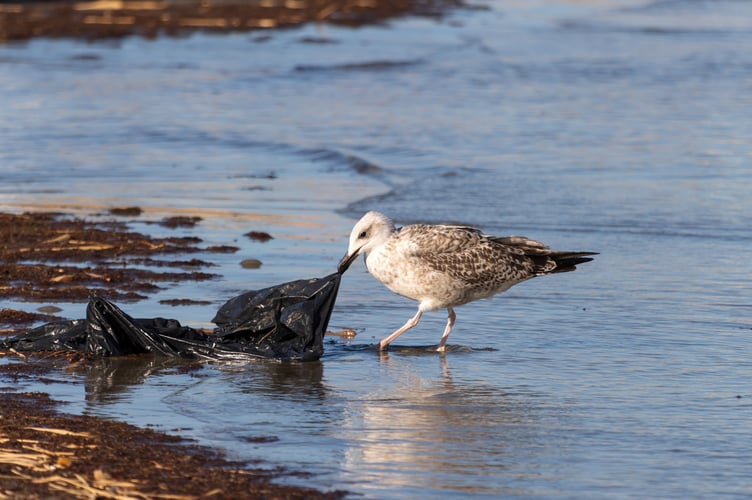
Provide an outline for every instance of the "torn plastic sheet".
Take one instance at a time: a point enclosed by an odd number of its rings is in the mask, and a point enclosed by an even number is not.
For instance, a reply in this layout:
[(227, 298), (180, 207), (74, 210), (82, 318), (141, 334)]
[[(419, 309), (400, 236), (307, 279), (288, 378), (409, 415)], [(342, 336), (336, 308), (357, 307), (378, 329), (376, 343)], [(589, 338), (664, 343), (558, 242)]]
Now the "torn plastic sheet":
[(79, 351), (101, 356), (116, 356), (144, 353), (153, 353), (167, 356), (198, 358), (226, 361), (241, 361), (253, 358), (306, 361), (319, 359), (323, 353), (323, 339), (337, 295), (341, 274), (335, 273), (325, 277), (294, 281), (256, 291), (247, 292), (231, 299), (221, 307), (212, 321), (217, 325), (212, 334), (183, 325), (175, 319), (134, 319), (106, 299), (91, 297), (84, 319), (52, 322), (0, 342), (0, 349), (14, 349), (18, 351)]

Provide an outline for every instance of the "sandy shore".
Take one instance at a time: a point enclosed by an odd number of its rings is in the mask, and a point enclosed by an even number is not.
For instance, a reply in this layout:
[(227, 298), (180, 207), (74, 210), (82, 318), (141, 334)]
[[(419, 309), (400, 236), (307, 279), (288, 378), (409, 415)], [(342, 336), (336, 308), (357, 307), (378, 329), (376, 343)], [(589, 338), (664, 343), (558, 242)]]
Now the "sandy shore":
[[(322, 492), (307, 488), (272, 484), (274, 477), (296, 472), (260, 470), (251, 464), (231, 462), (214, 450), (186, 443), (177, 437), (115, 421), (95, 417), (65, 414), (58, 411), (58, 405), (45, 394), (4, 392), (0, 400), (0, 499), (73, 498), (128, 499), (163, 498), (168, 499), (227, 498), (332, 499), (345, 497), (345, 492)], [(4, 376), (43, 376), (45, 367), (37, 363), (2, 365)]]

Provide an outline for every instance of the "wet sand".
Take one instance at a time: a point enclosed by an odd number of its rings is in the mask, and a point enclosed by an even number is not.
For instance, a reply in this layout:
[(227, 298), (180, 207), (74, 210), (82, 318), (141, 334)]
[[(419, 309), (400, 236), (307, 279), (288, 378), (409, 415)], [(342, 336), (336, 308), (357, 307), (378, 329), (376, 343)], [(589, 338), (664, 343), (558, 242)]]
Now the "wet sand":
[[(252, 468), (252, 464), (229, 461), (216, 451), (184, 442), (181, 438), (115, 421), (88, 416), (70, 415), (58, 411), (58, 405), (45, 394), (5, 392), (0, 401), (0, 498), (103, 498), (133, 499), (156, 498), (184, 499), (205, 498), (231, 498), (332, 499), (345, 497), (344, 492), (322, 492), (307, 488), (277, 485), (270, 482), (276, 477), (290, 473), (284, 470), (268, 471)], [(18, 376), (43, 376), (45, 368), (35, 363), (4, 365), (6, 377), (10, 367)]]
[[(60, 213), (39, 212), (19, 214), (0, 213), (0, 236), (5, 243), (0, 250), (0, 289), (5, 297), (24, 300), (49, 301), (63, 300), (71, 302), (86, 301), (92, 293), (111, 300), (130, 301), (145, 299), (148, 293), (160, 289), (158, 283), (188, 280), (199, 281), (218, 277), (203, 270), (211, 267), (212, 263), (190, 257), (191, 253), (202, 251), (221, 253), (236, 251), (237, 247), (202, 247), (200, 239), (195, 237), (177, 237), (155, 238), (129, 230), (123, 221), (113, 220), (97, 222)], [(185, 226), (184, 217), (173, 217), (154, 222), (167, 227)], [(174, 269), (170, 271), (155, 271), (136, 266)]]

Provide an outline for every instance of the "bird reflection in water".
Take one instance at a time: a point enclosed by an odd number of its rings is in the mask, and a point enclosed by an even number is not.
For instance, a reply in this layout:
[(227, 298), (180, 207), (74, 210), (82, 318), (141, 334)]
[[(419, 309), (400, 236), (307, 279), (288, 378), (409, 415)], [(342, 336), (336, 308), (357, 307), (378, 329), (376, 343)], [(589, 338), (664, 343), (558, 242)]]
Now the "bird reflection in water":
[[(426, 487), (464, 493), (499, 493), (498, 487), (490, 487), (478, 482), (478, 477), (514, 474), (515, 463), (511, 463), (510, 451), (518, 458), (547, 447), (544, 436), (539, 435), (538, 410), (527, 394), (510, 394), (477, 380), (454, 380), (447, 356), (436, 356), (435, 347), (401, 348), (380, 355), (380, 376), (387, 376), (395, 381), (393, 385), (380, 385), (381, 389), (366, 398), (350, 402), (342, 430), (346, 438), (354, 444), (346, 453), (344, 475), (351, 471), (354, 477), (368, 476), (367, 486), (375, 488), (417, 488)], [(416, 369), (415, 357), (428, 354), (436, 358), (439, 370), (435, 377), (425, 376)]]

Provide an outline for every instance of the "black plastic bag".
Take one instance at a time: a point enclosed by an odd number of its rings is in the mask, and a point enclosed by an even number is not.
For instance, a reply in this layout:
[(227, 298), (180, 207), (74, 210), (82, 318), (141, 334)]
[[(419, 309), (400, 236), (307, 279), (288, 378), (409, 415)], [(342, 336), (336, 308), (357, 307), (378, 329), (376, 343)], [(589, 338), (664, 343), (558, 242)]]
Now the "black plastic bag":
[(323, 353), (323, 339), (337, 295), (341, 275), (337, 273), (325, 277), (293, 281), (235, 297), (222, 306), (213, 320), (217, 327), (211, 335), (181, 324), (177, 320), (160, 318), (146, 319), (134, 319), (107, 300), (92, 296), (88, 305), (86, 319), (48, 323), (0, 343), (0, 349), (12, 348), (18, 351), (80, 351), (102, 356), (115, 356), (144, 353), (153, 353), (169, 356), (194, 357), (228, 361), (255, 358), (308, 361), (319, 359)]

